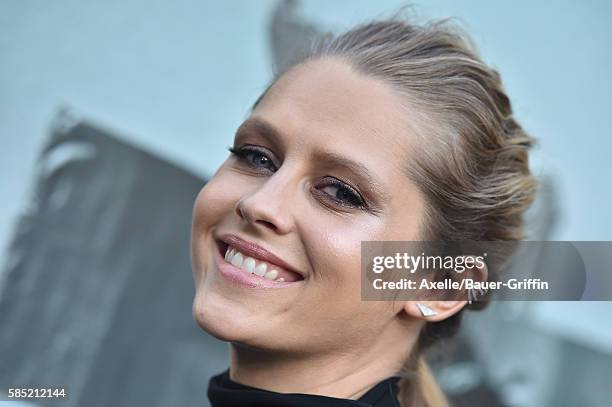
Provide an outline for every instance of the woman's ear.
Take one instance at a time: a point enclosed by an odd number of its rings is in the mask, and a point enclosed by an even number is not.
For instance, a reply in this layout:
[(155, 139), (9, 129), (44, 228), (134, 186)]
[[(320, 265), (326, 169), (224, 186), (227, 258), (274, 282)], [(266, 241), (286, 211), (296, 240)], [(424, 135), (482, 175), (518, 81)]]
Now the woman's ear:
[(446, 319), (458, 312), (467, 304), (467, 301), (409, 301), (404, 304), (404, 310), (409, 316), (433, 322)]
[[(423, 295), (424, 301), (409, 301), (404, 304), (403, 310), (410, 316), (432, 322), (439, 321), (446, 319), (458, 312), (467, 304), (477, 300), (478, 295), (484, 295), (483, 291), (463, 290), (452, 290), (443, 296), (438, 293), (431, 295)], [(486, 263), (482, 262), (478, 264), (470, 263), (474, 265), (461, 273), (453, 276), (453, 280), (469, 279), (480, 282), (486, 282), (488, 278), (488, 268)], [(430, 298), (440, 298), (447, 297), (443, 300), (427, 300), (428, 296)], [(466, 258), (475, 256), (463, 256)]]

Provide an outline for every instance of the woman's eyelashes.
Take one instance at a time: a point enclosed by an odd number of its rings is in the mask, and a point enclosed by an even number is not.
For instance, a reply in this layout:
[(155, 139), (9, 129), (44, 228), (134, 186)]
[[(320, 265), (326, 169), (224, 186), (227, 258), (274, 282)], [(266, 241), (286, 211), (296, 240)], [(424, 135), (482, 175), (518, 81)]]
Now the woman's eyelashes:
[(272, 154), (265, 149), (260, 147), (250, 146), (243, 146), (239, 148), (229, 147), (228, 150), (238, 158), (241, 162), (258, 171), (270, 172), (272, 173), (276, 171), (279, 165), (275, 164)]
[[(368, 209), (367, 203), (357, 189), (336, 178), (328, 176), (319, 181), (314, 188), (315, 194), (321, 198), (330, 201), (335, 205), (345, 208), (354, 209)], [(256, 146), (247, 145), (237, 148), (228, 146), (228, 150), (237, 157), (240, 163), (260, 173), (264, 173), (271, 174), (277, 171), (281, 164), (276, 160), (275, 155), (265, 148)]]
[(321, 183), (315, 187), (316, 190), (321, 192), (327, 196), (337, 204), (345, 207), (366, 209), (367, 207), (365, 201), (356, 189), (341, 181), (335, 178), (327, 177), (321, 181)]

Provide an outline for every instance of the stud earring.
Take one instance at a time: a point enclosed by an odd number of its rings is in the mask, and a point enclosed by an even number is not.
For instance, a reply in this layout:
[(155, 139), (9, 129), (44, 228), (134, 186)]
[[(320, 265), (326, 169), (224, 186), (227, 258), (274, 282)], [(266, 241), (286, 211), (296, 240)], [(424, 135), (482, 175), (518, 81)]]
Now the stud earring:
[(428, 317), (437, 315), (438, 313), (434, 310), (427, 306), (423, 304), (418, 303), (416, 304), (423, 317)]
[(470, 304), (470, 305), (475, 302), (478, 302), (478, 297), (480, 296), (481, 297), (487, 294), (487, 289), (472, 289), (468, 290), (468, 304)]

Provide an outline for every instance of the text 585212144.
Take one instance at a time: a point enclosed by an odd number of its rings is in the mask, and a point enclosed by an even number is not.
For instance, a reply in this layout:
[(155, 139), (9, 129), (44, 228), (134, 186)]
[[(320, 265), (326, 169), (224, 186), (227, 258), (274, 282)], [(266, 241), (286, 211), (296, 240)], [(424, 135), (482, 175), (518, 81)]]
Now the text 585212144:
[(67, 393), (64, 387), (59, 387), (21, 387), (17, 388), (8, 388), (7, 393), (7, 399), (11, 400), (18, 399), (29, 399), (50, 398), (63, 399), (67, 398)]

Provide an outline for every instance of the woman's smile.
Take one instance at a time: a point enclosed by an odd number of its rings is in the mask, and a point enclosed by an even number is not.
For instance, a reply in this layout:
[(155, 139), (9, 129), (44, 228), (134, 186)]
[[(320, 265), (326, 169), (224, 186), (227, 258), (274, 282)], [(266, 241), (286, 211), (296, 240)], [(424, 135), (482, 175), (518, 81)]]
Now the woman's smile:
[(288, 287), (304, 280), (303, 273), (298, 272), (279, 257), (268, 250), (255, 243), (246, 240), (234, 234), (226, 234), (216, 241), (217, 249), (215, 258), (217, 269), (221, 275), (234, 284), (254, 288), (279, 288)]

